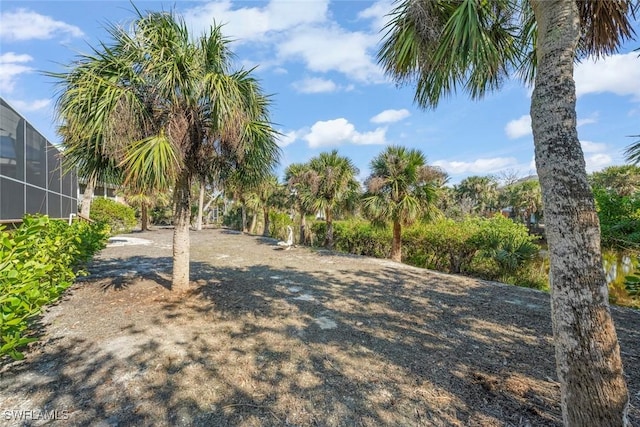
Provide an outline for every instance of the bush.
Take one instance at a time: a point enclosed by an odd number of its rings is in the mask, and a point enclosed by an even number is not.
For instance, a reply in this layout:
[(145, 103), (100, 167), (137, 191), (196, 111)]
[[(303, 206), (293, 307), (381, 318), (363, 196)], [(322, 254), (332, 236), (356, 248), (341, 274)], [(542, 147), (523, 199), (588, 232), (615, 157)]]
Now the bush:
[(69, 226), (65, 222), (52, 220), (45, 216), (26, 216), (21, 226), (11, 233), (5, 231), (5, 227), (0, 227), (0, 357), (7, 355), (15, 359), (20, 359), (24, 356), (19, 352), (19, 348), (36, 339), (29, 337), (27, 331), (30, 319), (40, 313), (41, 307), (54, 301), (73, 283), (82, 265), (104, 246), (107, 240), (107, 230), (103, 225), (76, 222)]
[(403, 237), (403, 249), (405, 253), (405, 262), (412, 265), (452, 273), (463, 273), (468, 272), (472, 261), (478, 250), (476, 236), (480, 229), (480, 218), (469, 218), (462, 221), (456, 221), (444, 218), (428, 224), (419, 224), (406, 230)]
[[(360, 255), (382, 258), (386, 258), (390, 256), (391, 248), (391, 231), (387, 228), (380, 228), (374, 227), (368, 222), (359, 220), (333, 221), (334, 233), (334, 249), (340, 251)], [(326, 221), (312, 223), (311, 228), (317, 242), (324, 242), (326, 231)]]
[(109, 225), (112, 235), (130, 232), (136, 226), (137, 222), (135, 215), (135, 209), (107, 198), (97, 198), (92, 202), (91, 209), (91, 219)]
[[(292, 221), (289, 215), (285, 213), (279, 212), (269, 212), (269, 236), (275, 237), (284, 241), (287, 239), (288, 232), (286, 227), (290, 225), (293, 227)], [(294, 242), (298, 239), (299, 233), (295, 232), (295, 226), (294, 228)]]

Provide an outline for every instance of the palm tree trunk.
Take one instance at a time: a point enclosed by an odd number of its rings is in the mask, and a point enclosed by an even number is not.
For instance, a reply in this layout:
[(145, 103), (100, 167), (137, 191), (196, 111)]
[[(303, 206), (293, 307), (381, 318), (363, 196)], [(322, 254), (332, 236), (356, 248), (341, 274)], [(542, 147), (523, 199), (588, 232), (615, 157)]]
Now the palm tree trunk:
[(401, 254), (402, 250), (401, 249), (401, 225), (399, 221), (394, 221), (393, 226), (393, 235), (391, 255), (391, 260), (401, 262), (402, 255)]
[(174, 223), (173, 246), (173, 261), (172, 290), (181, 293), (189, 290), (189, 237), (190, 215), (190, 179), (189, 172), (185, 170), (181, 172), (176, 184), (174, 198)]
[(243, 233), (248, 233), (247, 218), (247, 209), (244, 203), (245, 202), (242, 202), (241, 209), (241, 223), (242, 221), (241, 228)]
[(270, 236), (270, 229), (269, 231), (270, 225), (269, 214), (269, 210), (266, 206), (264, 207), (263, 208), (263, 215), (264, 223), (263, 236), (267, 237)]
[(149, 229), (149, 224), (148, 207), (147, 203), (143, 201), (141, 204), (141, 230), (144, 231), (148, 231)]
[(198, 211), (196, 226), (196, 230), (200, 231), (202, 230), (203, 218), (204, 201), (205, 189), (205, 181), (206, 180), (202, 179), (200, 181)]
[(87, 181), (85, 189), (83, 195), (81, 210), (80, 215), (85, 218), (90, 218), (90, 209), (95, 187), (96, 183), (96, 177), (90, 177)]
[(300, 238), (299, 240), (300, 244), (306, 244), (306, 219), (305, 215), (303, 211), (300, 212), (301, 217), (300, 234)]
[(257, 225), (257, 212), (253, 211), (252, 215), (251, 224), (249, 228), (249, 233), (251, 234), (255, 234), (255, 229)]
[(326, 231), (325, 242), (324, 246), (328, 249), (332, 249), (334, 244), (333, 237), (333, 223), (331, 215), (331, 211), (327, 208), (325, 212), (326, 227)]
[(541, 185), (545, 212), (545, 225), (550, 254), (551, 304), (557, 371), (561, 387), (561, 407), (565, 426), (628, 426), (627, 416), (629, 397), (624, 378), (618, 342), (608, 303), (608, 289), (603, 270), (600, 243), (600, 230), (592, 193), (586, 175), (584, 158), (576, 131), (575, 86), (573, 78), (573, 67), (579, 32), (579, 19), (575, 1), (531, 0), (538, 26), (537, 55), (538, 68), (531, 106), (531, 112), (537, 170)]

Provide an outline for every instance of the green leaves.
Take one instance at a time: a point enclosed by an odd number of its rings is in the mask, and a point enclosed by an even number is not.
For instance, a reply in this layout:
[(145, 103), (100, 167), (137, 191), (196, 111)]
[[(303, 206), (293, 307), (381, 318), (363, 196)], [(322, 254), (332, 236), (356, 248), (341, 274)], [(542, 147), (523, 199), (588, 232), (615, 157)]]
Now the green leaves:
[(87, 262), (93, 254), (104, 246), (107, 236), (102, 226), (79, 222), (69, 225), (62, 221), (54, 221), (42, 216), (26, 216), (21, 227), (10, 233), (0, 226), (0, 357), (6, 355), (16, 359), (22, 358), (19, 348), (36, 339), (28, 336), (29, 319), (39, 314), (42, 306), (56, 300), (74, 281), (82, 263)]

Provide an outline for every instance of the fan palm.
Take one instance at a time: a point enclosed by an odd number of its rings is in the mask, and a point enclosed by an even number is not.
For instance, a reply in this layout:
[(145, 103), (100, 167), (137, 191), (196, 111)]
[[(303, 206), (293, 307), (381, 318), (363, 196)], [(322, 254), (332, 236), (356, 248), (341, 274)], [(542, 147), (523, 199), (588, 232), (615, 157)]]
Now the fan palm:
[[(110, 26), (111, 44), (102, 43), (92, 54), (82, 55), (70, 67), (68, 73), (50, 74), (60, 81), (61, 91), (57, 104), (59, 115), (71, 131), (89, 137), (81, 142), (73, 141), (68, 150), (92, 150), (116, 161), (123, 171), (125, 184), (144, 192), (148, 189), (174, 188), (173, 289), (185, 291), (189, 284), (189, 253), (190, 195), (192, 180), (209, 173), (213, 164), (220, 175), (227, 168), (250, 166), (255, 177), (269, 173), (278, 157), (275, 135), (268, 120), (268, 98), (263, 95), (257, 82), (247, 70), (231, 71), (232, 54), (219, 26), (214, 25), (199, 38), (192, 39), (183, 20), (170, 13), (149, 13), (144, 15), (139, 12), (131, 30)], [(69, 120), (70, 116), (80, 120)]]
[(322, 153), (309, 161), (309, 168), (312, 173), (310, 177), (312, 198), (312, 205), (314, 210), (323, 212), (327, 224), (324, 246), (330, 249), (333, 247), (333, 217), (342, 210), (351, 208), (355, 201), (355, 196), (359, 194), (360, 186), (355, 177), (359, 172), (350, 159), (339, 155), (336, 149), (328, 153)]
[(290, 193), (291, 203), (300, 216), (300, 232), (299, 241), (302, 245), (306, 243), (306, 215), (312, 211), (311, 204), (312, 195), (311, 191), (312, 185), (312, 180), (315, 175), (311, 170), (308, 164), (298, 163), (292, 163), (285, 170), (285, 175), (284, 179)]
[(397, 146), (390, 146), (371, 161), (371, 174), (365, 183), (367, 193), (363, 199), (365, 213), (376, 223), (385, 225), (391, 221), (393, 225), (393, 237), (391, 255), (392, 260), (400, 262), (402, 250), (401, 241), (401, 230), (403, 225), (409, 225), (425, 214), (433, 210), (436, 197), (436, 185), (426, 164), (426, 159), (421, 151)]
[(471, 201), (471, 209), (481, 215), (489, 215), (496, 207), (498, 191), (498, 182), (493, 176), (473, 176), (463, 179), (455, 188), (457, 194), (459, 198)]
[(602, 267), (599, 226), (592, 193), (587, 180), (584, 158), (576, 131), (576, 94), (572, 67), (578, 57), (591, 54), (597, 56), (616, 52), (624, 39), (634, 36), (630, 22), (636, 6), (631, 0), (601, 1), (500, 0), (490, 1), (467, 0), (400, 0), (391, 15), (379, 57), (387, 73), (401, 83), (416, 84), (415, 102), (422, 107), (435, 107), (441, 98), (461, 88), (476, 99), (497, 88), (512, 74), (535, 83), (531, 104), (531, 112), (536, 163), (545, 209), (546, 234), (550, 253), (552, 315), (563, 419), (566, 425), (626, 425), (629, 397), (624, 378), (618, 343), (608, 304), (608, 290)]

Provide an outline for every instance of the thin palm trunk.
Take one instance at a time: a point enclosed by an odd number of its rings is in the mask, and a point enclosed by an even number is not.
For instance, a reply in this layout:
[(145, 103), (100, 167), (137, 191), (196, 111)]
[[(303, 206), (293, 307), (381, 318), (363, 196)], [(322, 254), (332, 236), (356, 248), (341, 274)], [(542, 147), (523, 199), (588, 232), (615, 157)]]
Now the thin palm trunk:
[(268, 207), (264, 206), (263, 209), (263, 217), (264, 223), (263, 236), (267, 237), (270, 236), (270, 232), (269, 227), (270, 229), (269, 211)]
[(391, 255), (391, 260), (401, 262), (402, 255), (401, 242), (401, 225), (399, 221), (393, 221), (393, 235)]
[(96, 183), (96, 177), (90, 177), (87, 181), (85, 189), (83, 195), (81, 210), (80, 215), (85, 218), (90, 218), (90, 209)]
[(198, 210), (196, 226), (196, 230), (200, 231), (202, 230), (203, 220), (204, 201), (205, 189), (205, 180), (201, 178), (200, 183), (199, 193)]
[(255, 230), (257, 225), (257, 216), (258, 216), (256, 211), (253, 211), (252, 213), (251, 224), (249, 228), (249, 233), (251, 234), (255, 234)]
[(627, 414), (629, 398), (624, 378), (618, 342), (608, 303), (608, 289), (602, 267), (599, 224), (592, 193), (587, 180), (584, 158), (576, 131), (575, 86), (573, 75), (575, 52), (580, 30), (576, 2), (568, 1), (531, 0), (538, 27), (537, 50), (538, 67), (531, 107), (536, 163), (542, 189), (546, 232), (550, 253), (551, 304), (557, 371), (561, 386), (561, 406), (565, 426), (628, 426)]
[(141, 204), (141, 230), (144, 231), (148, 231), (149, 229), (149, 220), (148, 209), (148, 205), (144, 200)]
[(300, 238), (299, 240), (300, 244), (306, 244), (306, 218), (304, 214), (305, 213), (301, 211), (301, 217), (300, 234)]
[(183, 170), (177, 180), (175, 189), (174, 202), (174, 223), (173, 246), (173, 264), (172, 289), (179, 293), (184, 292), (189, 289), (189, 247), (190, 239), (189, 235), (190, 217), (190, 178), (188, 170)]
[(245, 202), (241, 202), (241, 229), (243, 233), (248, 233), (248, 229), (247, 222), (248, 222), (247, 215), (247, 209), (244, 203)]
[(326, 233), (324, 245), (327, 249), (333, 249), (334, 240), (333, 239), (333, 223), (330, 209), (326, 209), (325, 213), (326, 223)]

